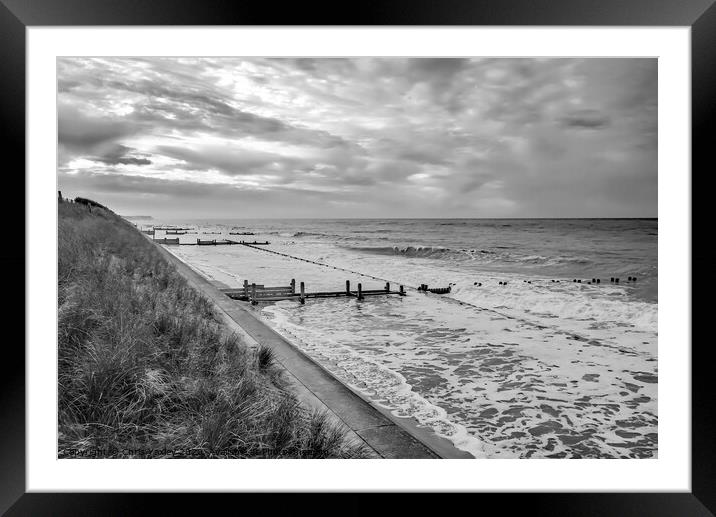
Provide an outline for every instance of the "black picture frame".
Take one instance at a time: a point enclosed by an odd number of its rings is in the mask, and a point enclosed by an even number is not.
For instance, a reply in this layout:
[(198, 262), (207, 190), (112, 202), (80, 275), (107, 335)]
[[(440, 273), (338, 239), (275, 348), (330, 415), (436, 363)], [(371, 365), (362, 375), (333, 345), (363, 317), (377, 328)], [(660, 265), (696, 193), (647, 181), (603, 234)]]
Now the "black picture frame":
[[(12, 202), (2, 203), (3, 220), (17, 222), (24, 210), (24, 177), (18, 172), (25, 169), (25, 29), (31, 26), (136, 25), (427, 25), (466, 26), (470, 25), (629, 26), (690, 26), (692, 33), (692, 235), (708, 234), (708, 213), (694, 211), (697, 197), (707, 195), (707, 188), (693, 189), (696, 169), (702, 169), (699, 178), (707, 176), (716, 109), (716, 0), (441, 0), (387, 0), (350, 4), (337, 2), (281, 3), (279, 8), (266, 2), (153, 0), (144, 2), (101, 0), (0, 0), (0, 134), (4, 134), (3, 147), (12, 164), (5, 170), (6, 196), (23, 205), (15, 208)], [(710, 355), (711, 339), (696, 340), (692, 329), (692, 489), (691, 493), (551, 494), (479, 494), (479, 499), (509, 498), (510, 510), (523, 509), (534, 515), (714, 515), (716, 511), (716, 425)], [(0, 379), (0, 511), (9, 515), (97, 515), (146, 513), (148, 502), (159, 502), (165, 514), (178, 506), (186, 508), (185, 497), (138, 494), (27, 494), (25, 488), (25, 355), (20, 342), (6, 337), (3, 348), (3, 374)], [(5, 271), (24, 271), (27, 277), (24, 246), (0, 247), (0, 261)], [(15, 296), (6, 313), (6, 325), (20, 321), (25, 309), (24, 297)], [(351, 496), (350, 513), (372, 512), (376, 503), (370, 497)], [(692, 322), (707, 322), (709, 306), (692, 298)], [(24, 279), (18, 273), (5, 279), (6, 292), (24, 293)], [(692, 269), (705, 272), (708, 258), (702, 245), (700, 254), (692, 250)], [(411, 503), (425, 511), (442, 504), (417, 493)], [(457, 496), (456, 506), (464, 496)]]

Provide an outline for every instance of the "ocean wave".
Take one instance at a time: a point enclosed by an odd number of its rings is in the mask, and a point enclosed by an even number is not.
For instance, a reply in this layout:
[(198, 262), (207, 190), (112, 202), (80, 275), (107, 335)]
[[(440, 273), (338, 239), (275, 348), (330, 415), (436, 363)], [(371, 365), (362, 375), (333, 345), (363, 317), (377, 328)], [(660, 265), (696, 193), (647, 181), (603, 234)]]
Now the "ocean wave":
[(313, 358), (318, 360), (331, 373), (354, 390), (361, 393), (399, 418), (415, 418), (421, 425), (431, 428), (437, 435), (450, 441), (458, 448), (468, 452), (477, 458), (485, 458), (484, 443), (468, 432), (465, 426), (451, 420), (445, 409), (430, 402), (415, 391), (402, 374), (340, 343), (340, 340), (333, 338), (326, 339), (325, 334), (310, 329), (293, 321), (289, 312), (282, 305), (266, 306), (262, 312), (267, 316), (270, 325), (292, 343)]
[(454, 251), (449, 248), (429, 246), (380, 246), (376, 247), (350, 247), (351, 250), (368, 253), (383, 255), (400, 255), (408, 257), (421, 257), (426, 258), (440, 255), (460, 253)]
[(520, 288), (521, 283), (515, 283), (514, 287), (494, 290), (488, 287), (460, 286), (454, 288), (451, 297), (464, 302), (476, 304), (483, 307), (505, 307), (510, 315), (521, 317), (527, 314), (528, 318), (537, 317), (541, 314), (562, 318), (563, 326), (566, 319), (578, 320), (582, 319), (623, 324), (647, 331), (656, 332), (658, 327), (658, 304), (630, 300), (620, 288), (603, 286), (602, 291), (608, 290), (614, 297), (609, 297), (606, 292), (599, 295), (586, 286), (574, 291), (569, 290), (555, 290), (548, 285), (527, 290)]
[(347, 237), (341, 235), (329, 233), (316, 232), (308, 231), (293, 231), (279, 230), (277, 231), (267, 231), (261, 232), (261, 234), (274, 235), (285, 238), (293, 238), (316, 237), (328, 239), (342, 240)]
[(539, 255), (535, 255), (523, 256), (508, 254), (513, 261), (529, 264), (542, 264), (549, 265), (572, 264), (588, 264), (592, 262), (591, 260), (585, 257), (573, 256), (560, 256), (550, 257)]
[(340, 235), (335, 234), (318, 232), (302, 231), (296, 231), (291, 236), (296, 238), (305, 237), (321, 237), (332, 238), (343, 239), (344, 237)]
[(385, 246), (349, 247), (354, 251), (382, 255), (390, 255), (421, 258), (437, 258), (459, 260), (477, 260), (493, 262), (501, 262), (530, 265), (585, 265), (593, 262), (588, 258), (580, 256), (560, 256), (526, 255), (502, 251), (495, 251), (487, 249), (455, 249), (439, 246), (395, 246)]

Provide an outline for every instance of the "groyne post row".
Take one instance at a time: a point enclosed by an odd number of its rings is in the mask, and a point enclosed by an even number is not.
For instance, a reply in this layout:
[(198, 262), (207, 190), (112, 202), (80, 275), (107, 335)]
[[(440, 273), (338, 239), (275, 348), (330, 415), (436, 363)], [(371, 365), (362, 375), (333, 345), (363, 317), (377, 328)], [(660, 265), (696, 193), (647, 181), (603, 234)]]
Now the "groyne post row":
[(451, 292), (451, 286), (446, 287), (442, 288), (431, 288), (426, 284), (422, 284), (416, 289), (419, 291), (426, 292), (430, 292), (434, 294), (447, 294)]
[[(270, 245), (269, 241), (261, 242), (254, 241), (250, 243), (242, 241), (239, 242), (227, 239), (220, 240), (214, 239), (208, 240), (204, 240), (197, 238), (195, 243), (193, 242), (180, 243), (179, 238), (173, 239), (162, 238), (164, 239), (154, 239), (154, 243), (163, 244), (198, 245), (202, 246), (209, 245), (213, 246), (220, 245), (244, 245), (252, 248), (259, 245)], [(168, 231), (165, 235), (185, 235), (186, 232), (176, 232)], [(144, 233), (148, 235), (154, 236), (155, 234), (154, 230), (140, 230)]]
[(296, 280), (292, 279), (288, 286), (266, 286), (262, 284), (250, 283), (245, 278), (242, 288), (222, 288), (223, 293), (233, 299), (248, 301), (255, 305), (261, 301), (276, 301), (296, 299), (303, 305), (307, 298), (353, 297), (362, 300), (367, 296), (388, 295), (395, 294), (401, 296), (406, 296), (404, 286), (400, 285), (398, 291), (391, 291), (388, 281), (383, 289), (363, 290), (362, 283), (358, 283), (355, 291), (351, 290), (350, 280), (346, 280), (345, 291), (326, 291), (306, 292), (305, 282), (300, 282), (299, 293), (296, 293)]
[[(266, 252), (292, 259), (310, 263), (324, 267), (347, 272), (353, 273), (357, 275), (370, 277), (376, 280), (385, 280), (371, 275), (367, 275), (351, 270), (321, 263), (313, 260), (297, 257), (284, 253), (268, 249), (256, 247), (254, 244), (270, 244), (268, 241), (264, 243), (246, 243), (242, 241), (239, 243), (249, 247), (264, 252)], [(451, 286), (444, 288), (434, 288), (428, 289), (427, 285), (424, 284), (416, 289), (417, 291), (430, 292), (436, 294), (446, 294), (451, 292)], [(403, 285), (400, 285), (398, 293), (392, 293), (405, 296), (405, 289)], [(386, 281), (386, 292), (390, 291), (390, 282)], [(349, 281), (347, 281), (346, 292), (350, 293)]]
[[(585, 279), (585, 283), (590, 285), (593, 284), (601, 284), (601, 278), (592, 278), (591, 281)], [(616, 277), (610, 277), (610, 282), (618, 284), (620, 282), (620, 278)], [(627, 282), (636, 282), (638, 277), (632, 276), (628, 276)], [(573, 283), (582, 283), (582, 279), (573, 279)]]

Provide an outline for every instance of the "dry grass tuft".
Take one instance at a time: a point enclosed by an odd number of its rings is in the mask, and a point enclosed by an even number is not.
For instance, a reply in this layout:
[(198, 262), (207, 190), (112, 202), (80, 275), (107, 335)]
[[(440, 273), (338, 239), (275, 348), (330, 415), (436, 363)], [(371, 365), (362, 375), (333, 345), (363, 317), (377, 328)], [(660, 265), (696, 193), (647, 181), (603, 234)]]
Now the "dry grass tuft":
[(348, 443), (343, 430), (330, 423), (325, 415), (308, 413), (283, 386), (271, 349), (264, 347), (252, 352), (234, 335), (227, 335), (213, 312), (212, 303), (189, 286), (137, 230), (108, 210), (75, 203), (59, 204), (58, 290), (59, 457), (156, 458), (160, 457), (225, 458), (351, 458), (368, 456), (362, 446)]

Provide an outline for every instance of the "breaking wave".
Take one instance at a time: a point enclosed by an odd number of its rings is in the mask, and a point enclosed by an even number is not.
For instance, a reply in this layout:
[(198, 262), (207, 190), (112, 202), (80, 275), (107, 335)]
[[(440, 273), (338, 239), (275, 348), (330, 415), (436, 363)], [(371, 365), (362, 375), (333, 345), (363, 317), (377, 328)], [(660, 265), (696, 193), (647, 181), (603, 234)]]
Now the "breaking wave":
[(514, 253), (481, 249), (452, 249), (447, 247), (433, 246), (377, 246), (373, 247), (349, 247), (354, 251), (379, 255), (390, 255), (407, 257), (451, 259), (456, 260), (468, 260), (497, 261), (522, 264), (549, 265), (562, 265), (567, 264), (582, 265), (591, 264), (591, 260), (585, 257), (575, 256), (560, 256), (550, 257), (539, 255), (522, 255)]

